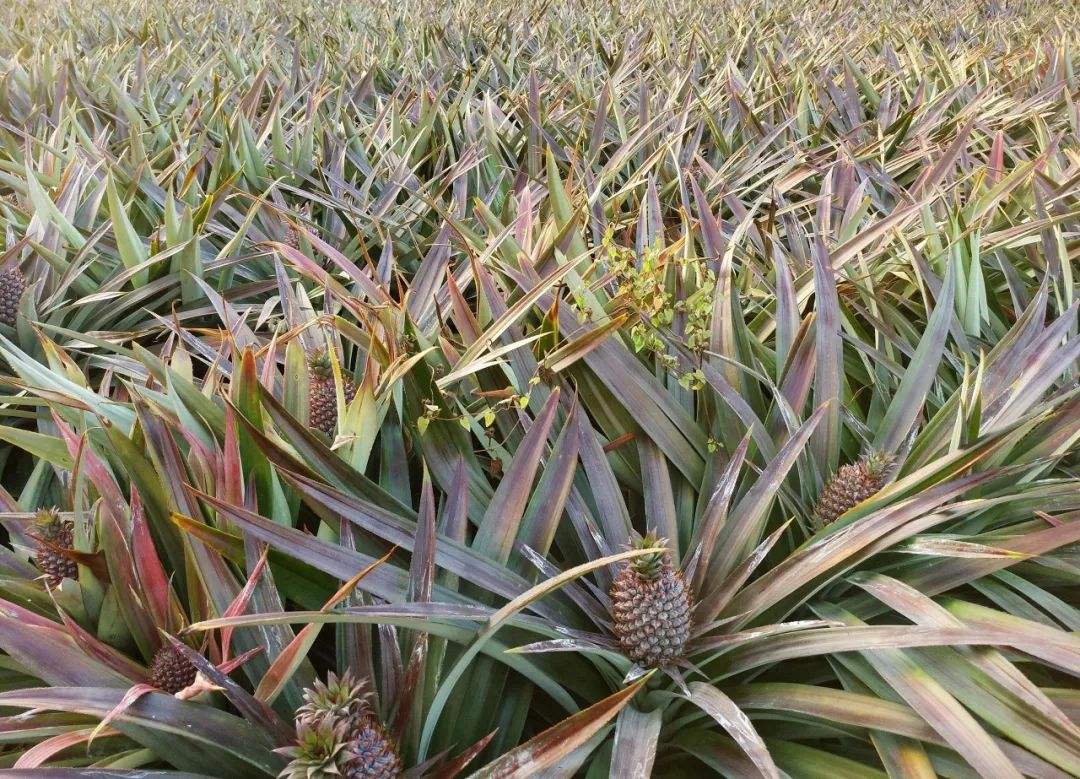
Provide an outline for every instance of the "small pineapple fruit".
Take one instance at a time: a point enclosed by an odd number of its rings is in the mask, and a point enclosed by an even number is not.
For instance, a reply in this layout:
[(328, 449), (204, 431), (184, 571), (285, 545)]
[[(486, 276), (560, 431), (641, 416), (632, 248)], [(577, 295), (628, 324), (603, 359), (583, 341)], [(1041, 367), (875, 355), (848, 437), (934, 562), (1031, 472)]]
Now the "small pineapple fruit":
[(193, 684), (197, 675), (197, 669), (179, 650), (170, 644), (166, 644), (157, 650), (153, 658), (151, 668), (151, 681), (154, 687), (170, 694), (175, 694)]
[(344, 726), (327, 719), (301, 720), (297, 726), (297, 739), (295, 745), (277, 750), (278, 752), (291, 760), (278, 775), (280, 779), (341, 779), (340, 764), (345, 743), (342, 731)]
[(656, 549), (656, 553), (631, 559), (617, 575), (610, 589), (613, 630), (624, 652), (634, 663), (646, 667), (665, 666), (680, 658), (689, 636), (692, 603), (689, 590), (681, 572), (673, 568), (665, 547), (666, 539), (658, 539), (655, 533), (650, 533), (633, 544), (634, 549)]
[(841, 466), (824, 487), (815, 508), (814, 519), (815, 525), (819, 528), (829, 524), (856, 505), (878, 492), (884, 484), (888, 470), (892, 462), (892, 456), (880, 453), (871, 453), (864, 456), (854, 463)]
[(78, 579), (78, 564), (60, 551), (73, 549), (74, 526), (72, 521), (61, 519), (56, 509), (42, 509), (35, 518), (33, 531), (37, 541), (35, 560), (37, 566), (46, 576), (50, 584), (55, 587), (60, 585), (64, 578)]
[(369, 714), (356, 722), (349, 733), (344, 752), (343, 779), (392, 779), (402, 774), (402, 764), (393, 741), (373, 715)]
[(26, 278), (18, 268), (10, 268), (0, 273), (0, 322), (11, 327), (16, 323), (21, 297), (26, 288)]
[[(329, 355), (324, 351), (318, 350), (309, 359), (309, 423), (311, 428), (320, 431), (329, 436), (333, 435), (337, 422), (337, 398), (333, 372)], [(356, 392), (355, 383), (349, 378), (343, 376), (343, 393), (346, 403), (351, 402)]]
[(287, 222), (285, 228), (282, 242), (293, 249), (300, 250), (300, 235), (298, 230), (291, 222)]
[(303, 695), (304, 703), (296, 713), (297, 720), (310, 721), (318, 719), (325, 719), (334, 723), (357, 721), (370, 711), (370, 695), (364, 683), (356, 680), (348, 671), (340, 676), (331, 671), (325, 683), (318, 679), (312, 688), (304, 690)]

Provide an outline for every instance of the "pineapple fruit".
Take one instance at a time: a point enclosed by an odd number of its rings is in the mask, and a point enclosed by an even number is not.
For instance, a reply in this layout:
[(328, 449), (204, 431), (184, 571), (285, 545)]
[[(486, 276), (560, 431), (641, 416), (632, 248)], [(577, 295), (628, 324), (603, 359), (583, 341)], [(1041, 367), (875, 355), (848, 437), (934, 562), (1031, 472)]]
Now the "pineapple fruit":
[[(309, 358), (309, 423), (311, 428), (332, 437), (337, 424), (337, 396), (331, 360), (327, 352), (320, 350), (313, 353)], [(356, 392), (355, 384), (349, 377), (343, 377), (343, 393), (346, 404), (351, 402)]]
[(284, 231), (282, 242), (294, 249), (300, 250), (300, 235), (297, 229), (291, 222), (287, 222)]
[(153, 658), (151, 668), (151, 682), (157, 688), (170, 694), (175, 694), (185, 689), (194, 683), (197, 675), (197, 669), (179, 650), (170, 644), (166, 644), (157, 650)]
[(610, 589), (613, 630), (623, 651), (631, 661), (645, 667), (659, 667), (669, 665), (680, 658), (689, 636), (692, 604), (689, 589), (681, 572), (672, 567), (669, 554), (664, 547), (667, 539), (659, 539), (653, 532), (633, 544), (634, 549), (655, 549), (657, 553), (636, 558), (628, 562), (617, 575)]
[(311, 209), (309, 204), (288, 215), (282, 214), (280, 218), (281, 224), (282, 243), (298, 251), (302, 251), (301, 232), (297, 225), (311, 224)]
[(854, 463), (841, 466), (824, 487), (816, 505), (814, 515), (814, 522), (817, 528), (824, 527), (855, 506), (878, 492), (884, 485), (892, 459), (889, 455), (878, 453), (870, 453)]
[(11, 327), (16, 323), (21, 297), (26, 288), (26, 279), (23, 273), (17, 268), (10, 268), (0, 272), (0, 322)]
[(330, 673), (326, 683), (319, 681), (303, 693), (305, 702), (296, 713), (297, 743), (281, 752), (291, 758), (279, 779), (320, 779), (334, 777), (345, 779), (391, 779), (402, 774), (402, 763), (395, 744), (380, 722), (370, 703), (370, 697), (364, 685), (347, 673), (340, 676)]
[(391, 779), (398, 776), (402, 773), (401, 761), (391, 738), (373, 715), (369, 714), (356, 724), (348, 736), (344, 751), (344, 764), (342, 774), (345, 779)]
[(34, 521), (33, 534), (37, 541), (35, 556), (35, 563), (46, 577), (50, 585), (58, 587), (65, 578), (76, 579), (78, 575), (78, 564), (60, 551), (73, 549), (74, 526), (72, 521), (61, 519), (57, 509), (43, 509), (37, 513)]

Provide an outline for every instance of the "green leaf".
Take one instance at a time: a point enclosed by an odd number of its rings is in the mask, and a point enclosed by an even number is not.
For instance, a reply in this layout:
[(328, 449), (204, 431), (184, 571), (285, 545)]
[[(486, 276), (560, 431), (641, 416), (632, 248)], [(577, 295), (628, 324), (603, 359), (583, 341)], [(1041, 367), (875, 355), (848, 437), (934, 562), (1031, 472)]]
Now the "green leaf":
[[(213, 776), (225, 775), (238, 778), (276, 776), (284, 763), (261, 734), (239, 718), (208, 706), (182, 701), (170, 695), (153, 692), (138, 698), (112, 721), (113, 726), (179, 768)], [(103, 718), (120, 703), (125, 694), (125, 689), (94, 687), (59, 687), (57, 688), (21, 690), (0, 693), (0, 705), (23, 708), (65, 711)]]
[(0, 426), (0, 439), (15, 446), (64, 470), (70, 470), (73, 466), (73, 460), (68, 451), (66, 444), (59, 438), (18, 428), (6, 426)]
[(453, 688), (468, 668), (471, 661), (508, 619), (540, 598), (557, 590), (566, 584), (594, 570), (628, 559), (648, 554), (647, 550), (632, 550), (591, 561), (567, 570), (536, 585), (512, 600), (493, 614), (472, 642), (445, 676), (428, 711), (421, 736), (419, 753), (421, 760), (426, 755), (435, 728)]
[(925, 401), (926, 396), (939, 373), (939, 365), (953, 315), (953, 299), (955, 291), (955, 274), (951, 263), (942, 289), (924, 334), (906, 370), (900, 386), (889, 405), (874, 442), (875, 449), (893, 454), (905, 440)]
[(117, 192), (114, 177), (110, 174), (106, 179), (106, 193), (113, 226), (113, 232), (121, 260), (129, 271), (133, 271), (132, 282), (135, 289), (144, 286), (149, 280), (149, 270), (142, 267), (148, 258), (148, 250), (135, 231)]
[(611, 779), (648, 779), (652, 776), (662, 722), (662, 712), (659, 708), (644, 713), (631, 705), (620, 710), (617, 720), (609, 775)]
[(651, 674), (647, 675), (627, 687), (553, 726), (474, 773), (470, 775), (470, 779), (524, 779), (535, 776), (559, 761), (584, 744), (622, 710), (645, 684)]
[(779, 779), (780, 774), (766, 746), (748, 718), (736, 704), (718, 688), (703, 682), (692, 682), (689, 687), (690, 691), (689, 700), (715, 719), (735, 740), (751, 759), (762, 775), (768, 779)]

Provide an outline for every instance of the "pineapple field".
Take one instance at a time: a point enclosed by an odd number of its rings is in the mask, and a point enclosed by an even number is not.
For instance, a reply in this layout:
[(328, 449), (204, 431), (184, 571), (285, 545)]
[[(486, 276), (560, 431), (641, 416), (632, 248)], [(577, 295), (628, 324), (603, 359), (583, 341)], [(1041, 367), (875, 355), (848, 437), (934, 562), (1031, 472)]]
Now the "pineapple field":
[(555, 0), (418, 2), (23, 0), (0, 10), (0, 776), (254, 779), (780, 777), (795, 779), (1080, 777), (1080, 5), (1068, 0)]

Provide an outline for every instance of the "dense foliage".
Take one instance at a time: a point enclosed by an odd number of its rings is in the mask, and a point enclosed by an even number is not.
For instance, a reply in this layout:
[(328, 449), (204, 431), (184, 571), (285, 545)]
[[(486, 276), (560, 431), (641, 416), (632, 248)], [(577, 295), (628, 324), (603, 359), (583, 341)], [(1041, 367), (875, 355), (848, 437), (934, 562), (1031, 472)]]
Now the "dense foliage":
[(1080, 319), (1080, 7), (1068, 1), (736, 0), (314, 3), (309, 0), (68, 3), (30, 0), (0, 10), (0, 523), (0, 765), (33, 776), (377, 777), (396, 776), (1064, 777), (1079, 774)]

